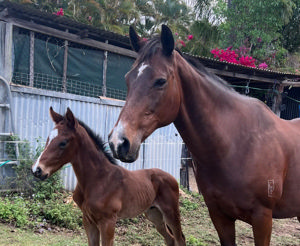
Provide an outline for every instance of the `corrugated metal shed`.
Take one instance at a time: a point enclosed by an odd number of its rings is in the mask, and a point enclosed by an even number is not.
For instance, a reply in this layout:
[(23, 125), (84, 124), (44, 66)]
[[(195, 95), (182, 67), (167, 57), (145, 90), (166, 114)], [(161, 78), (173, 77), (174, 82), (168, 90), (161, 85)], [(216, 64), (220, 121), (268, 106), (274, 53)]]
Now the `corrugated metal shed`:
[[(108, 99), (100, 99), (81, 96), (76, 95), (20, 86), (11, 86), (12, 96), (12, 108), (14, 115), (16, 128), (16, 132), (21, 139), (29, 141), (34, 150), (37, 148), (39, 143), (35, 140), (40, 139), (40, 143), (44, 144), (48, 136), (49, 132), (53, 129), (54, 125), (49, 115), (49, 109), (51, 105), (59, 113), (64, 114), (68, 106), (72, 110), (76, 117), (83, 121), (106, 141), (108, 138), (108, 134), (113, 127), (124, 104), (124, 101)], [(139, 158), (136, 162), (129, 164), (119, 162), (119, 164), (128, 169), (133, 170), (156, 167), (164, 170), (171, 174), (179, 181), (180, 175), (180, 168), (182, 140), (173, 124), (169, 126), (159, 129), (142, 145)], [(73, 190), (76, 184), (76, 178), (71, 166), (66, 166), (62, 172), (63, 181), (66, 189)]]

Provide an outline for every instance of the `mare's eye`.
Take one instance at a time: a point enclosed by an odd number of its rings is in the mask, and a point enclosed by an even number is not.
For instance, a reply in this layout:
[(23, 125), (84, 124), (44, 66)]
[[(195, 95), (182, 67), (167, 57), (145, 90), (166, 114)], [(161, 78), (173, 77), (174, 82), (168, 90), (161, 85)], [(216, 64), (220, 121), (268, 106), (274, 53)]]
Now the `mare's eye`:
[(161, 79), (157, 79), (154, 84), (154, 87), (159, 88), (165, 85), (167, 81), (166, 79), (160, 78)]
[(68, 140), (65, 140), (59, 143), (59, 148), (64, 149), (66, 146), (68, 142), (66, 141)]

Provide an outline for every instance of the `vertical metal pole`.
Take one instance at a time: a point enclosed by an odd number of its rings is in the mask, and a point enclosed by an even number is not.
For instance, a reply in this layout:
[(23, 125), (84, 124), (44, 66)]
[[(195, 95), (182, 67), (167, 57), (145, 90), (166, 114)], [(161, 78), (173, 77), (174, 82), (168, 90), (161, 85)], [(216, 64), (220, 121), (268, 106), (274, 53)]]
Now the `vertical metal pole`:
[(284, 89), (283, 85), (279, 85), (275, 87), (277, 90), (277, 94), (276, 92), (273, 98), (272, 109), (272, 110), (276, 115), (280, 117), (281, 111), (282, 96), (283, 90)]
[[(103, 84), (102, 91), (102, 96), (106, 97), (107, 95), (107, 89), (106, 85), (107, 75), (106, 77), (107, 73), (107, 65), (108, 53), (105, 49), (104, 54), (103, 69), (103, 82), (102, 86)], [(106, 40), (105, 42), (107, 45), (108, 41), (108, 40)]]
[(35, 37), (35, 33), (32, 31), (30, 31), (30, 50), (29, 71), (30, 69), (29, 74), (29, 86), (32, 87), (33, 87), (34, 83), (34, 47)]
[[(68, 54), (68, 40), (65, 40), (64, 43), (64, 56), (63, 73), (62, 90), (62, 92), (67, 92), (67, 70)], [(65, 31), (68, 32), (68, 29)]]

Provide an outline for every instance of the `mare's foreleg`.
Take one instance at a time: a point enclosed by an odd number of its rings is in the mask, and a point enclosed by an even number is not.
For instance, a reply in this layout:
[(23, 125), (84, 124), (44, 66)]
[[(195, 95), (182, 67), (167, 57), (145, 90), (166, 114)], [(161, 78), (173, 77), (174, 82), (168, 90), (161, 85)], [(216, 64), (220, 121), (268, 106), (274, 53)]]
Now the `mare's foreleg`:
[(269, 246), (270, 244), (271, 235), (272, 229), (272, 210), (264, 207), (260, 207), (262, 208), (257, 208), (252, 216), (252, 224), (254, 237), (255, 245), (258, 246)]
[(217, 208), (210, 206), (209, 205), (208, 210), (209, 208), (209, 213), (215, 228), (217, 231), (220, 240), (221, 246), (236, 246), (235, 241), (235, 219), (229, 217)]
[(162, 213), (160, 212), (158, 208), (154, 207), (150, 207), (145, 213), (147, 219), (151, 221), (155, 226), (157, 230), (164, 238), (167, 245), (168, 246), (174, 246), (175, 244), (174, 239), (167, 230), (165, 223), (163, 219)]
[(87, 216), (83, 215), (83, 224), (87, 235), (88, 241), (88, 245), (91, 246), (99, 246), (100, 244), (100, 233), (98, 229), (97, 225), (90, 221)]

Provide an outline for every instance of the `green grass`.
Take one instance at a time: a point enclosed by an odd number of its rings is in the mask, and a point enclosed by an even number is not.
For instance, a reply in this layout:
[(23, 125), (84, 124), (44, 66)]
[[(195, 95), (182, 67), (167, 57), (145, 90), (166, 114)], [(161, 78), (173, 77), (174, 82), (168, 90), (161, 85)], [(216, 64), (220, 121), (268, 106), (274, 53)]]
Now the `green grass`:
[(87, 240), (84, 231), (74, 233), (74, 232), (65, 230), (60, 232), (54, 232), (46, 231), (43, 233), (37, 233), (31, 230), (27, 230), (13, 227), (9, 226), (6, 224), (0, 224), (0, 246), (7, 246), (9, 245), (14, 246), (50, 246), (54, 246), (81, 245), (87, 245)]
[[(0, 223), (0, 245), (22, 246), (65, 245), (87, 245), (87, 239), (84, 231), (82, 227), (74, 231), (60, 228), (56, 226), (51, 226), (51, 231), (48, 231), (47, 227), (42, 228), (42, 233), (38, 233), (38, 229), (21, 229)], [(196, 194), (186, 193), (180, 199), (180, 206), (183, 231), (187, 241), (187, 246), (206, 246), (219, 245), (219, 240), (208, 214), (207, 208), (203, 200), (202, 196)], [(117, 224), (115, 239), (115, 245), (128, 246), (152, 246), (164, 245), (163, 239), (156, 231), (152, 224), (142, 216), (132, 219), (120, 220)], [(283, 220), (274, 220), (271, 245), (279, 246), (296, 245), (300, 245), (300, 223), (295, 219), (287, 219)], [(242, 222), (236, 222), (237, 245), (250, 246), (254, 245), (251, 227), (247, 224)]]

